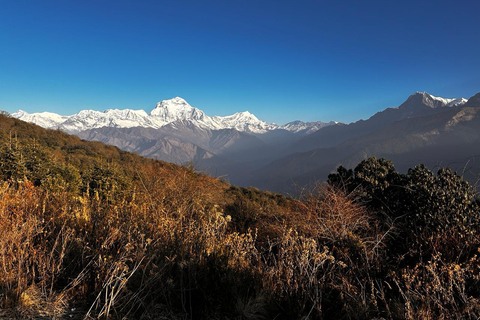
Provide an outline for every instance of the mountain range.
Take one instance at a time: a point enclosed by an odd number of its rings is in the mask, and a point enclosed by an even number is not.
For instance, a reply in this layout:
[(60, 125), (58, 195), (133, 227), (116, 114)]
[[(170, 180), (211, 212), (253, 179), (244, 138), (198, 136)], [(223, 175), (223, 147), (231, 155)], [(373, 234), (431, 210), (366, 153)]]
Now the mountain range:
[(199, 109), (191, 106), (183, 99), (178, 97), (159, 102), (149, 114), (143, 110), (124, 110), (112, 109), (104, 111), (84, 110), (69, 117), (46, 112), (29, 114), (23, 111), (16, 112), (12, 116), (48, 128), (53, 128), (75, 134), (83, 139), (101, 141), (144, 156), (182, 164), (190, 162), (198, 169), (216, 176), (224, 176), (233, 184), (248, 185), (279, 192), (293, 192), (296, 188), (310, 184), (317, 180), (322, 180), (340, 164), (349, 167), (370, 156), (386, 157), (394, 161), (398, 169), (402, 170), (423, 162), (431, 167), (449, 165), (464, 173), (469, 180), (475, 180), (480, 172), (480, 161), (476, 160), (480, 152), (480, 93), (470, 98), (447, 99), (434, 96), (425, 92), (416, 92), (398, 107), (386, 109), (367, 119), (348, 124), (336, 122), (310, 122), (294, 121), (282, 126), (260, 120), (248, 111), (235, 113), (229, 116), (209, 116)]
[(158, 129), (179, 121), (187, 121), (200, 128), (212, 130), (231, 129), (252, 133), (263, 133), (274, 130), (281, 129), (293, 132), (307, 131), (312, 132), (329, 125), (335, 124), (337, 122), (309, 122), (295, 121), (282, 126), (260, 120), (248, 111), (240, 112), (227, 116), (208, 116), (201, 110), (190, 105), (183, 99), (179, 97), (158, 102), (156, 106), (149, 114), (143, 110), (121, 109), (109, 109), (105, 111), (83, 110), (74, 115), (66, 116), (48, 112), (34, 113), (30, 114), (22, 110), (11, 115), (19, 119), (36, 124), (48, 129), (59, 129), (68, 133), (76, 133), (88, 130), (107, 127), (120, 128), (130, 128), (137, 127)]

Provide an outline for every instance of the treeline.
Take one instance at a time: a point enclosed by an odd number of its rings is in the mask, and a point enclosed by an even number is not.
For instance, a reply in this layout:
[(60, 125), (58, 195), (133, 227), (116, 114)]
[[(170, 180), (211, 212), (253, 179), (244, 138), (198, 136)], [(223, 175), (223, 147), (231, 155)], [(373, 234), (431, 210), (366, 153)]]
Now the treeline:
[(6, 117), (0, 117), (4, 132), (0, 133), (0, 317), (12, 318), (105, 319), (383, 319), (477, 319), (480, 315), (480, 263), (479, 206), (472, 187), (449, 169), (442, 169), (435, 174), (423, 166), (412, 168), (405, 174), (396, 172), (392, 163), (383, 159), (368, 158), (351, 171), (340, 167), (327, 183), (318, 186), (297, 200), (251, 188), (239, 188), (186, 168), (146, 159), (101, 144), (85, 142), (57, 131), (46, 130)]

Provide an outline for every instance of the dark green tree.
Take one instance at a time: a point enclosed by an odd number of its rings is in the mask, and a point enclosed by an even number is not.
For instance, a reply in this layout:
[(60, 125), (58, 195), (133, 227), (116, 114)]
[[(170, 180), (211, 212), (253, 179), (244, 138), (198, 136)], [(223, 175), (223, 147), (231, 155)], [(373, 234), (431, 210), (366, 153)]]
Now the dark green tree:
[(9, 143), (2, 146), (0, 150), (0, 176), (2, 180), (6, 181), (10, 181), (17, 182), (25, 179), (27, 174), (27, 170), (23, 155), (21, 151), (16, 144), (11, 144)]
[(458, 175), (447, 168), (440, 169), (436, 175), (424, 165), (420, 165), (408, 170), (407, 175), (396, 172), (392, 162), (384, 159), (369, 158), (363, 161), (353, 170), (348, 170), (342, 167), (337, 168), (337, 173), (329, 175), (328, 183), (348, 191), (375, 213), (386, 228), (393, 223), (395, 237), (391, 239), (391, 247), (396, 249), (398, 254), (431, 254), (437, 250), (454, 257), (460, 252), (468, 252), (478, 237), (480, 226), (480, 211), (479, 206), (475, 199), (475, 190)]

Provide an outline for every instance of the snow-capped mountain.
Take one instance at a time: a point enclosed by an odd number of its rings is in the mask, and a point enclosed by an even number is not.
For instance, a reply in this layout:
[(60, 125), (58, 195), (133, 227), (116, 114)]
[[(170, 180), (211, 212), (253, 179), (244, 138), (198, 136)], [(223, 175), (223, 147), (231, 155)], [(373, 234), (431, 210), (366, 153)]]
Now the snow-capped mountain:
[(175, 97), (175, 98), (158, 102), (155, 108), (151, 111), (150, 116), (155, 123), (160, 127), (179, 120), (188, 120), (201, 127), (212, 129), (220, 129), (219, 125), (213, 121), (211, 117), (207, 116), (204, 112), (197, 108), (191, 106), (183, 99), (179, 97)]
[(11, 115), (25, 121), (34, 123), (46, 128), (60, 129), (70, 133), (77, 133), (87, 130), (105, 127), (124, 128), (140, 127), (157, 129), (177, 121), (187, 121), (201, 128), (214, 130), (227, 129), (235, 129), (239, 131), (259, 134), (278, 129), (284, 129), (293, 132), (298, 132), (302, 130), (313, 132), (323, 127), (334, 123), (313, 122), (311, 123), (297, 122), (296, 126), (292, 123), (282, 126), (260, 120), (248, 111), (240, 112), (227, 116), (218, 116), (210, 117), (201, 110), (190, 105), (183, 99), (179, 97), (158, 102), (156, 106), (149, 114), (143, 110), (120, 109), (110, 109), (105, 111), (83, 110), (76, 114), (69, 116), (64, 116), (47, 112), (30, 114), (21, 110)]
[(68, 117), (64, 122), (59, 125), (59, 128), (68, 132), (74, 133), (94, 128), (107, 127), (125, 128), (138, 127), (158, 128), (160, 126), (155, 123), (144, 110), (136, 110), (126, 109), (122, 110), (116, 109), (110, 109), (103, 112), (92, 110), (83, 110), (78, 113)]
[(227, 128), (234, 129), (241, 131), (256, 133), (262, 133), (280, 128), (277, 124), (270, 124), (264, 121), (260, 120), (254, 115), (247, 111), (242, 112), (238, 112), (232, 115), (226, 116), (216, 116), (212, 119), (217, 123), (223, 128)]
[(434, 96), (425, 92), (424, 92), (420, 94), (424, 94), (426, 96), (430, 97), (430, 99), (441, 102), (443, 104), (447, 107), (454, 107), (464, 105), (468, 100), (464, 98), (458, 98), (448, 99)]
[(45, 112), (38, 113), (34, 113), (30, 114), (20, 109), (18, 112), (12, 114), (12, 116), (21, 120), (28, 122), (34, 123), (42, 127), (47, 128), (56, 129), (64, 122), (70, 117), (68, 116), (62, 116), (55, 113)]
[(338, 124), (339, 123), (335, 121), (325, 122), (320, 121), (312, 122), (305, 122), (297, 120), (292, 122), (286, 124), (286, 125), (282, 126), (282, 129), (297, 133), (298, 132), (303, 132), (307, 134), (309, 134), (319, 130), (319, 129), (332, 125)]
[(395, 108), (388, 108), (391, 109), (410, 110), (414, 112), (418, 111), (419, 105), (433, 109), (438, 108), (445, 108), (458, 107), (464, 105), (468, 100), (464, 98), (459, 98), (449, 99), (445, 98), (437, 97), (426, 92), (417, 92), (409, 96), (407, 100), (399, 106)]

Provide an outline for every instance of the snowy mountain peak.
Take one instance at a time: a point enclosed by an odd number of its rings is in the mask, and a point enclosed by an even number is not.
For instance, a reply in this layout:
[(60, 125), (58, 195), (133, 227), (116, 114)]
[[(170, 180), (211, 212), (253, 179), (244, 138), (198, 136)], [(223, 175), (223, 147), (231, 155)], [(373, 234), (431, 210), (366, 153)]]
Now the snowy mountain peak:
[(401, 107), (410, 103), (420, 103), (427, 106), (431, 108), (446, 107), (451, 107), (460, 106), (466, 103), (467, 99), (461, 98), (444, 98), (435, 96), (430, 94), (426, 92), (418, 92), (417, 92), (409, 96), (409, 98), (399, 107)]
[(340, 123), (335, 121), (325, 122), (320, 121), (312, 122), (305, 122), (298, 120), (288, 123), (280, 128), (294, 132), (303, 132), (307, 134), (309, 134), (319, 130), (319, 129), (332, 125), (334, 125)]
[(165, 113), (165, 109), (172, 113), (175, 112), (182, 110), (184, 111), (187, 110), (191, 110), (193, 107), (188, 104), (185, 100), (179, 97), (175, 97), (175, 98), (167, 100), (163, 100), (159, 102), (157, 102), (156, 107), (151, 111), (150, 115), (155, 116)]
[(438, 98), (424, 91), (425, 92), (420, 92), (418, 91), (411, 95), (410, 95), (406, 102), (418, 102), (429, 105), (429, 106), (434, 107), (432, 104), (433, 102), (440, 101)]
[(193, 108), (182, 98), (180, 97), (176, 97), (171, 99), (165, 100), (163, 100), (157, 103), (156, 107), (154, 110), (158, 108), (167, 108), (174, 109), (189, 108)]
[(190, 121), (201, 127), (212, 129), (218, 129), (218, 125), (208, 116), (202, 111), (188, 104), (183, 98), (175, 97), (175, 98), (158, 102), (155, 108), (150, 112), (150, 116), (155, 123), (159, 126), (162, 126), (175, 121)]
[(21, 116), (23, 116), (29, 114), (25, 111), (20, 109), (19, 110), (11, 115), (16, 118), (17, 118)]
[(34, 123), (42, 127), (55, 129), (59, 127), (68, 117), (49, 112), (34, 113), (30, 114), (22, 110), (20, 110), (12, 114), (12, 118), (13, 117), (20, 119), (24, 121)]
[(242, 111), (244, 112), (239, 112), (232, 114), (234, 115), (224, 117), (222, 118), (226, 118), (228, 117), (232, 119), (234, 119), (238, 121), (248, 121), (248, 120), (257, 122), (260, 121), (256, 116), (248, 111)]
[(445, 106), (450, 107), (462, 105), (466, 103), (467, 101), (467, 99), (463, 98), (447, 98), (437, 97), (430, 94), (427, 94), (430, 98), (436, 101), (438, 101), (445, 105)]
[(280, 128), (274, 124), (270, 124), (264, 121), (260, 120), (254, 115), (248, 111), (238, 112), (232, 115), (226, 116), (216, 116), (211, 118), (222, 127), (229, 128), (233, 128), (239, 131), (243, 131), (255, 133), (264, 133), (267, 131), (276, 129)]
[(451, 101), (447, 103), (447, 106), (450, 107), (462, 106), (463, 105), (469, 100), (464, 98), (459, 98), (457, 99), (448, 99), (451, 100)]

